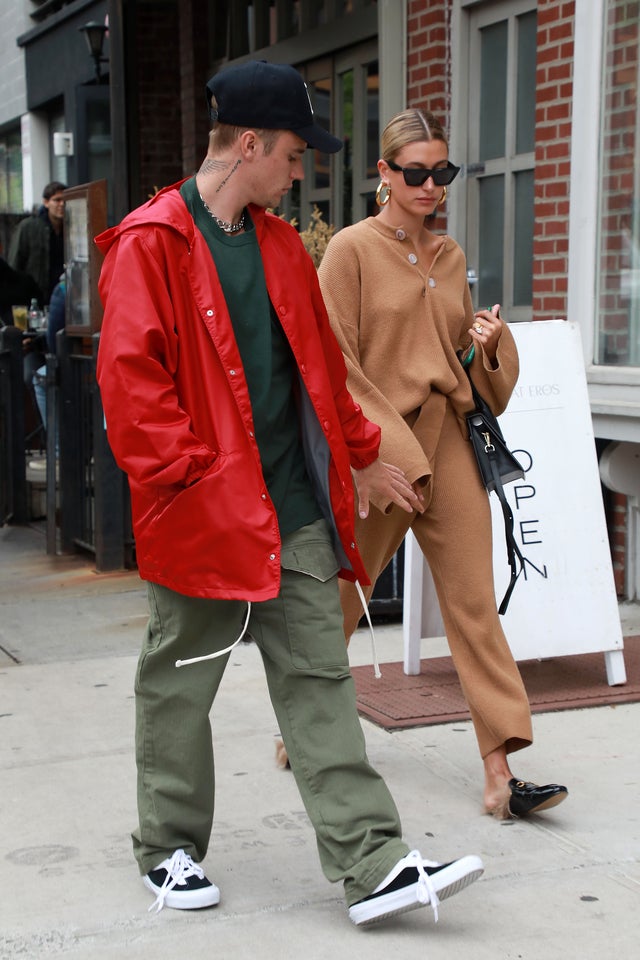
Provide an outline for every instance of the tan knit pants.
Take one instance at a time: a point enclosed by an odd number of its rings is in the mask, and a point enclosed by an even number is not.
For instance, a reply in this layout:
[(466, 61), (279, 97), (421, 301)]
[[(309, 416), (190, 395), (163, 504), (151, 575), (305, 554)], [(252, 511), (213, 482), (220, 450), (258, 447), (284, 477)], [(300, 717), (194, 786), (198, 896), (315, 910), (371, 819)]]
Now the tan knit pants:
[[(424, 491), (426, 507), (424, 514), (408, 514), (396, 507), (386, 516), (374, 508), (365, 521), (356, 516), (356, 540), (366, 568), (373, 584), (392, 558), (410, 526), (430, 567), (437, 592), (451, 655), (471, 714), (482, 758), (504, 743), (508, 753), (523, 748), (532, 742), (531, 718), (527, 695), (517, 667), (506, 640), (497, 611), (493, 577), (491, 513), (487, 494), (481, 483), (470, 443), (465, 439), (451, 406), (442, 404), (438, 415), (427, 424), (420, 416), (413, 427), (432, 466), (433, 476)], [(346, 638), (350, 638), (362, 615), (362, 607), (353, 584), (341, 580), (340, 588)], [(373, 590), (371, 586), (363, 589), (368, 600)]]

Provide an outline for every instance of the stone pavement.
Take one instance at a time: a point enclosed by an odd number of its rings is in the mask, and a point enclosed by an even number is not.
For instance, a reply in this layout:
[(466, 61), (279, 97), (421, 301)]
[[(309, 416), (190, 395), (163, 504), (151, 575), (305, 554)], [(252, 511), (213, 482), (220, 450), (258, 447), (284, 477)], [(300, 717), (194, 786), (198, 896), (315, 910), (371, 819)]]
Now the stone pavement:
[[(349, 957), (449, 960), (507, 960), (636, 958), (640, 933), (640, 703), (534, 716), (535, 745), (512, 760), (516, 775), (537, 781), (558, 780), (568, 785), (571, 797), (562, 805), (529, 821), (496, 822), (481, 812), (482, 769), (470, 723), (462, 722), (389, 733), (364, 721), (370, 757), (387, 780), (400, 809), (407, 841), (435, 860), (477, 852), (486, 863), (481, 881), (441, 905), (438, 925), (427, 908), (364, 930), (350, 925), (338, 885), (330, 885), (320, 872), (313, 837), (290, 774), (274, 765), (275, 718), (268, 699), (257, 649), (249, 642), (234, 650), (214, 711), (218, 796), (213, 840), (204, 867), (223, 892), (220, 906), (209, 911), (148, 913), (151, 899), (137, 875), (128, 836), (135, 819), (135, 775), (133, 753), (133, 675), (146, 613), (145, 589), (135, 573), (95, 574), (89, 557), (47, 558), (44, 552), (44, 532), (36, 526), (0, 528), (0, 959), (52, 957), (88, 960), (233, 957), (237, 960), (342, 960)], [(402, 658), (401, 627), (389, 624), (377, 630), (382, 663)], [(349, 647), (353, 664), (368, 663), (370, 643), (364, 631)], [(637, 607), (623, 611), (635, 619)], [(635, 621), (626, 633), (640, 632)]]

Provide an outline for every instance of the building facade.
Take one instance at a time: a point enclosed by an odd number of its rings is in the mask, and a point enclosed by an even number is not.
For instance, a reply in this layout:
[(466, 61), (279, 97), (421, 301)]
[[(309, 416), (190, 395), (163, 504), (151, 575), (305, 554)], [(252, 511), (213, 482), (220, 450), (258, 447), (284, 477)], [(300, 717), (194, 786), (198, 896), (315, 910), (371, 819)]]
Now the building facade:
[[(57, 176), (71, 184), (103, 177), (109, 181), (109, 217), (114, 222), (161, 187), (197, 170), (204, 154), (208, 126), (203, 93), (206, 79), (226, 64), (256, 57), (295, 64), (305, 77), (317, 115), (345, 142), (345, 150), (331, 157), (308, 151), (306, 178), (288, 198), (282, 212), (306, 225), (315, 205), (336, 230), (373, 210), (380, 129), (395, 111), (421, 104), (436, 113), (448, 128), (451, 158), (463, 167), (438, 222), (465, 248), (475, 305), (500, 302), (510, 322), (565, 318), (580, 325), (595, 435), (600, 456), (616, 583), (620, 596), (637, 600), (640, 590), (640, 180), (637, 148), (640, 3), (635, 0), (188, 0), (111, 0), (101, 3), (43, 0), (9, 5), (22, 7), (11, 75), (25, 76), (0, 113), (0, 149), (15, 162), (17, 137), (21, 138), (24, 208), (42, 182)], [(98, 83), (80, 28), (88, 21), (106, 22), (109, 28), (102, 75)], [(72, 132), (75, 146), (62, 171), (52, 145), (54, 132)], [(5, 163), (4, 175), (15, 199), (16, 184)], [(4, 69), (0, 81), (10, 87), (10, 73)], [(37, 161), (33, 130), (42, 148)]]

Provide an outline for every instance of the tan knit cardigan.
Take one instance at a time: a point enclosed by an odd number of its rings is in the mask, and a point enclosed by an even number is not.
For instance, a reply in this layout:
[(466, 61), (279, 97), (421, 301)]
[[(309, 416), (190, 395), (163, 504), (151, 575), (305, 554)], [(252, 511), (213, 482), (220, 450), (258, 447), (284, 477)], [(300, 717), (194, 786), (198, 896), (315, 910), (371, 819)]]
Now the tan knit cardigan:
[[(465, 413), (474, 408), (469, 382), (455, 352), (470, 345), (469, 329), (473, 321), (473, 308), (467, 279), (465, 257), (457, 242), (445, 235), (427, 274), (423, 274), (412, 241), (402, 232), (388, 226), (375, 216), (336, 232), (329, 243), (319, 269), (319, 277), (330, 320), (344, 354), (348, 370), (348, 387), (368, 418), (382, 427), (381, 458), (402, 468), (410, 482), (426, 482), (432, 471), (423, 446), (412, 427), (418, 418), (432, 429), (439, 429), (447, 399), (451, 402), (466, 436)], [(518, 377), (518, 358), (513, 336), (505, 324), (499, 341), (495, 370), (478, 346), (470, 370), (475, 386), (497, 415), (504, 410)]]

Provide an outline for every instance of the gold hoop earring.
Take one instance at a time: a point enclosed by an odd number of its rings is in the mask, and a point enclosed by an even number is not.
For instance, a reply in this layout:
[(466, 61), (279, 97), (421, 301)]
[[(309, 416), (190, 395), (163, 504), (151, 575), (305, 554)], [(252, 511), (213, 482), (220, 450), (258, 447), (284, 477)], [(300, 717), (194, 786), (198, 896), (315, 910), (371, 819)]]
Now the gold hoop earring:
[(383, 207), (388, 203), (391, 196), (391, 186), (381, 181), (377, 187), (375, 196), (376, 202), (379, 207)]
[(447, 194), (447, 187), (445, 186), (443, 190), (443, 193), (441, 197), (438, 201), (438, 206), (442, 206), (446, 200)]

